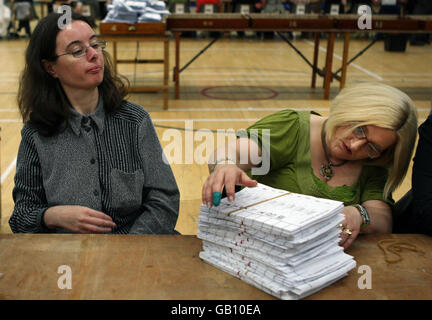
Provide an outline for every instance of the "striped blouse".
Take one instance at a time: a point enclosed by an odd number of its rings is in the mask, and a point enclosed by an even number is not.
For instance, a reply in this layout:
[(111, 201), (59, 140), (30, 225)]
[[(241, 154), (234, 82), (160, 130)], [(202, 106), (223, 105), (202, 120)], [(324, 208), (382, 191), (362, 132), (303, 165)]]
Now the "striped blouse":
[(9, 222), (12, 231), (16, 233), (37, 233), (46, 232), (69, 233), (69, 230), (58, 228), (51, 230), (46, 227), (43, 221), (44, 210), (57, 205), (80, 205), (100, 211), (110, 216), (116, 225), (111, 233), (132, 234), (164, 234), (177, 233), (174, 229), (178, 218), (179, 202), (179, 191), (171, 169), (164, 159), (163, 152), (149, 115), (140, 106), (124, 101), (120, 110), (106, 114), (101, 97), (95, 112), (88, 116), (84, 116), (72, 109), (73, 114), (65, 131), (52, 137), (43, 137), (31, 125), (25, 124), (21, 132), (22, 140), (19, 147), (13, 195), (15, 206)]

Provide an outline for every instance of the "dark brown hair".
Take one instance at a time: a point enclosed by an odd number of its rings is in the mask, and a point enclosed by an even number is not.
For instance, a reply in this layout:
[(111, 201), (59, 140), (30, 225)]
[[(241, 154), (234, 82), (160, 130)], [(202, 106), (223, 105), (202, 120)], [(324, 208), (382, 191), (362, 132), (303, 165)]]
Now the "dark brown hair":
[[(20, 112), (24, 123), (27, 123), (36, 128), (41, 135), (48, 136), (52, 136), (64, 130), (68, 124), (68, 120), (71, 114), (69, 102), (58, 79), (52, 77), (43, 67), (42, 60), (53, 61), (57, 60), (56, 53), (56, 39), (57, 35), (60, 30), (58, 22), (62, 15), (58, 13), (52, 13), (41, 20), (36, 27), (30, 39), (25, 56), (25, 66), (21, 76), (17, 98)], [(104, 75), (102, 83), (98, 87), (99, 93), (102, 97), (104, 103), (104, 107), (107, 112), (112, 112), (120, 108), (123, 101), (127, 94), (127, 90), (128, 82), (126, 78), (120, 77), (114, 73), (112, 61), (108, 53), (103, 50), (104, 60)], [(91, 25), (87, 19), (79, 14), (72, 13), (72, 21), (79, 20), (83, 21)]]

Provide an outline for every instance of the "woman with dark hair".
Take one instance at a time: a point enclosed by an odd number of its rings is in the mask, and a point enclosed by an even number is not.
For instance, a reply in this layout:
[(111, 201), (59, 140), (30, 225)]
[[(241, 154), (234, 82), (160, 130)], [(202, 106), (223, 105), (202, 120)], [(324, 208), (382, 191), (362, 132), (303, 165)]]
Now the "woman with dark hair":
[(19, 148), (13, 195), (15, 206), (9, 222), (13, 232), (102, 233), (177, 233), (174, 229), (178, 217), (179, 201), (179, 192), (171, 169), (164, 157), (160, 144), (148, 113), (139, 106), (124, 100), (128, 87), (113, 73), (111, 59), (104, 50), (106, 42), (99, 39), (84, 17), (72, 13), (72, 21), (61, 29), (65, 16), (54, 13), (42, 19), (33, 32), (26, 53), (25, 67), (21, 77), (18, 98), (19, 109), (23, 118), (22, 140)]

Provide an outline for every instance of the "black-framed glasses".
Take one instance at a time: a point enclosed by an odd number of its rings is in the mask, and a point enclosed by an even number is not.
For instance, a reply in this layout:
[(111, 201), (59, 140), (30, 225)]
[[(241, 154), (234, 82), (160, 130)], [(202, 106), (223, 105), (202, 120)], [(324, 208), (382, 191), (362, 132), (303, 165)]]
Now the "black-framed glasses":
[(55, 58), (66, 55), (71, 55), (75, 58), (81, 58), (86, 55), (88, 50), (90, 47), (99, 52), (106, 48), (107, 42), (104, 40), (98, 40), (93, 42), (88, 46), (86, 46), (82, 44), (75, 44), (71, 47), (70, 52), (68, 52), (58, 55), (55, 56)]
[[(365, 146), (366, 146), (366, 150), (369, 157), (369, 158), (373, 159), (377, 158), (381, 155), (381, 151), (378, 150), (372, 143), (368, 142), (367, 143)], [(364, 140), (362, 139), (368, 140), (366, 135), (362, 126), (358, 126), (360, 127), (356, 127), (353, 131), (354, 136), (359, 139)]]

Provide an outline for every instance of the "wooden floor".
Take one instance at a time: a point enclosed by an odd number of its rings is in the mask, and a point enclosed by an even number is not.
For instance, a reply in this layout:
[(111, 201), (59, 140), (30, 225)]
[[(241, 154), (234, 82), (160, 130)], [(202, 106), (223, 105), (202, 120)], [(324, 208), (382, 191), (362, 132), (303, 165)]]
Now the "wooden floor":
[[(129, 100), (139, 104), (150, 113), (162, 144), (166, 151), (174, 145), (176, 134), (181, 136), (183, 148), (181, 156), (172, 166), (181, 194), (181, 207), (177, 230), (184, 234), (196, 234), (202, 185), (209, 173), (201, 157), (217, 140), (216, 130), (220, 129), (225, 133), (235, 129), (245, 128), (264, 116), (285, 108), (314, 110), (324, 115), (328, 114), (329, 101), (323, 100), (322, 80), (318, 89), (310, 89), (310, 67), (285, 43), (277, 38), (273, 40), (261, 40), (251, 37), (242, 39), (226, 35), (181, 74), (181, 92), (179, 100), (174, 100), (174, 85), (170, 83), (169, 110), (163, 111), (163, 93), (131, 94)], [(348, 68), (348, 82), (380, 81), (400, 88), (413, 98), (419, 113), (419, 124), (425, 120), (431, 108), (432, 84), (432, 46), (418, 47), (408, 46), (405, 53), (386, 52), (382, 41), (377, 43)], [(20, 72), (23, 67), (23, 58), (27, 40), (0, 41), (0, 115), (1, 137), (1, 198), (2, 213), (0, 233), (11, 233), (8, 222), (13, 206), (12, 193), (16, 159), (22, 125), (17, 108), (16, 97)], [(118, 70), (132, 79), (157, 84), (162, 83), (162, 66), (143, 66), (121, 65)], [(181, 44), (181, 62), (182, 66), (206, 45), (210, 40), (203, 35), (199, 38), (183, 40)], [(139, 58), (159, 58), (163, 56), (163, 45), (146, 47), (144, 42), (139, 48)], [(299, 39), (293, 43), (312, 61), (313, 44), (311, 40)], [(120, 46), (120, 57), (136, 57), (136, 44), (125, 43)], [(351, 40), (350, 58), (368, 44), (368, 40)], [(335, 48), (334, 69), (339, 68), (342, 54), (342, 40), (337, 40)], [(410, 187), (411, 171), (394, 196), (398, 200)], [(188, 128), (214, 130), (210, 137), (203, 138)], [(170, 44), (170, 74), (174, 63), (174, 40)], [(322, 40), (320, 56), (320, 66), (324, 64), (325, 44)], [(339, 86), (335, 81), (331, 89), (331, 98), (337, 94)], [(175, 132), (168, 127), (179, 128)], [(109, 52), (113, 49), (108, 45)]]

